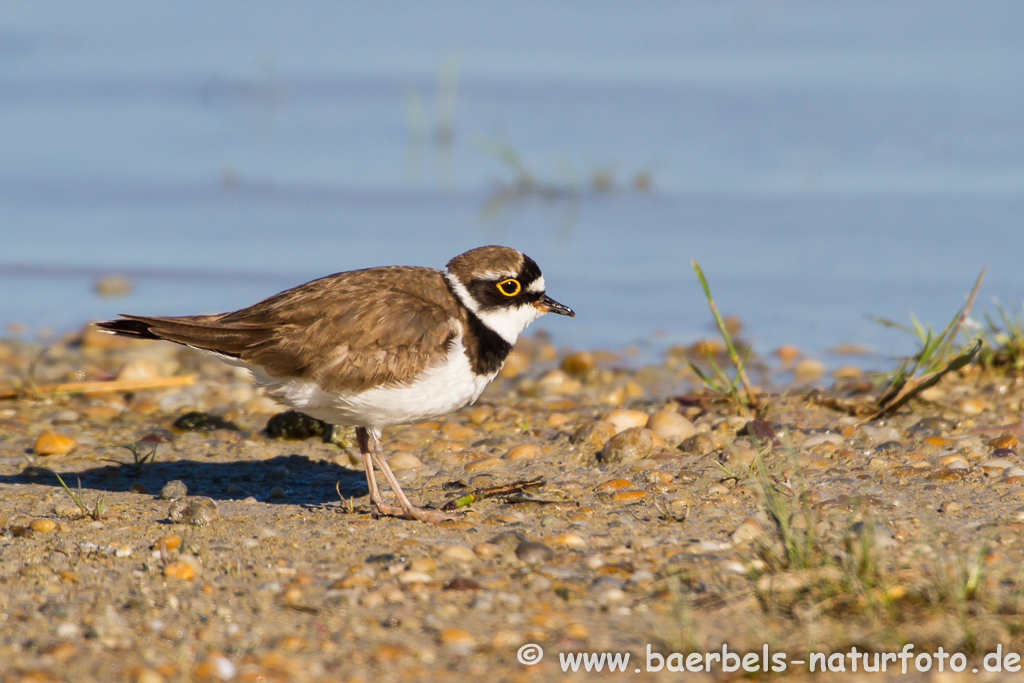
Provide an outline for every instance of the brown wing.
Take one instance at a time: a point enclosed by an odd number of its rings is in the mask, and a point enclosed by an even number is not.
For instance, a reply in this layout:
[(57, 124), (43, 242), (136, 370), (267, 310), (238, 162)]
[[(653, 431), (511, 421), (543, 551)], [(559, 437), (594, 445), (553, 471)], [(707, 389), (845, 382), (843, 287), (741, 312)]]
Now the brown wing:
[(169, 317), (123, 316), (121, 320), (100, 323), (100, 327), (123, 335), (168, 340), (228, 356), (259, 367), (272, 377), (292, 376), (317, 380), (325, 390), (360, 390), (382, 384), (409, 380), (433, 363), (442, 359), (459, 330), (457, 320), (462, 313), (438, 270), (412, 267), (389, 267), (339, 273), (293, 288), (246, 308), (220, 315)]

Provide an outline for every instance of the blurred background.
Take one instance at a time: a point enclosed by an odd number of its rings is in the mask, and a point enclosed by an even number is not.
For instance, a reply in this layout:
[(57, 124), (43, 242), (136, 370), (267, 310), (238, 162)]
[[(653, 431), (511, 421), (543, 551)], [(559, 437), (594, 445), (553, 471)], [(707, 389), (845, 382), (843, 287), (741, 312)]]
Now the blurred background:
[(885, 357), (914, 350), (914, 339), (868, 320), (870, 314), (906, 321), (910, 312), (941, 329), (961, 305), (982, 267), (989, 267), (975, 310), (991, 310), (994, 299), (1018, 307), (1024, 291), (1024, 4), (1017, 2), (762, 1), (672, 2), (261, 2), (87, 3), (0, 2), (0, 324), (22, 337), (60, 333), (118, 313), (182, 314), (231, 310), (323, 274), (374, 265), (409, 264), (441, 267), (454, 255), (479, 244), (502, 243), (524, 250), (542, 265), (551, 296), (577, 309), (575, 321), (549, 316), (538, 323), (562, 346), (639, 350), (639, 360), (712, 334), (712, 319), (690, 261), (702, 264), (720, 309), (743, 320), (743, 336), (763, 355), (784, 342), (824, 358), (839, 343), (862, 345)]

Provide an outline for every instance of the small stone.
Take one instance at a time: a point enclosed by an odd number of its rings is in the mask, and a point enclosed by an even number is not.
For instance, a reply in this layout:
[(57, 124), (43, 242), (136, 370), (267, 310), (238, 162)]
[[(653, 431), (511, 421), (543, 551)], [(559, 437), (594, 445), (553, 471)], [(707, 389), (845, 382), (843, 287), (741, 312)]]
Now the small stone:
[(969, 469), (970, 465), (966, 458), (959, 454), (947, 454), (936, 459), (935, 464), (938, 466), (953, 469)]
[(598, 454), (598, 460), (603, 463), (632, 463), (643, 459), (651, 454), (653, 447), (653, 437), (651, 431), (642, 427), (632, 427), (617, 434), (609, 440)]
[(476, 556), (482, 559), (492, 559), (501, 553), (501, 548), (495, 544), (487, 542), (483, 543), (479, 543), (473, 547), (473, 551)]
[(163, 500), (178, 500), (183, 498), (188, 495), (188, 489), (185, 483), (180, 480), (173, 480), (166, 483), (160, 490), (159, 498)]
[(182, 561), (176, 561), (167, 564), (163, 570), (164, 576), (170, 578), (176, 578), (184, 580), (192, 580), (195, 576), (195, 569), (190, 563)]
[(732, 534), (731, 538), (734, 544), (739, 545), (745, 544), (757, 538), (761, 537), (764, 533), (764, 529), (755, 520), (748, 518), (736, 528)]
[(961, 510), (961, 506), (958, 502), (954, 501), (944, 501), (939, 505), (938, 511), (942, 513), (953, 513), (957, 512)]
[(477, 555), (470, 549), (464, 546), (452, 544), (443, 548), (440, 553), (442, 560), (453, 562), (460, 564), (469, 564), (477, 561)]
[(528, 564), (537, 564), (543, 562), (550, 562), (554, 557), (554, 553), (551, 548), (541, 543), (530, 541), (522, 541), (517, 546), (515, 550), (515, 554), (518, 559)]
[(570, 442), (577, 445), (583, 450), (591, 453), (601, 449), (609, 439), (611, 439), (617, 432), (616, 427), (607, 421), (600, 421), (590, 422), (577, 429), (570, 439)]
[(643, 411), (627, 409), (614, 409), (603, 414), (601, 419), (613, 425), (618, 433), (630, 428), (639, 427), (644, 427), (648, 424), (649, 417), (647, 413)]
[(551, 539), (551, 543), (555, 545), (561, 545), (573, 548), (584, 548), (588, 545), (583, 538), (577, 534), (569, 532), (557, 535)]
[(636, 503), (642, 500), (646, 494), (646, 492), (642, 490), (623, 490), (617, 492), (612, 495), (612, 501), (615, 502), (625, 504), (631, 504)]
[(507, 460), (535, 459), (540, 456), (541, 452), (539, 447), (533, 444), (519, 444), (509, 449), (502, 457)]
[(42, 456), (63, 455), (67, 454), (78, 444), (74, 438), (52, 431), (44, 431), (37, 439), (34, 446), (34, 452), (38, 455)]
[(466, 413), (469, 420), (472, 424), (481, 425), (492, 417), (494, 411), (490, 406), (482, 405), (480, 406), (475, 406)]
[(825, 364), (820, 360), (809, 358), (803, 358), (795, 364), (793, 371), (794, 379), (797, 382), (803, 384), (809, 383), (817, 380), (823, 376), (826, 370)]
[(445, 627), (440, 630), (439, 637), (439, 641), (441, 645), (457, 654), (468, 654), (473, 651), (476, 646), (476, 640), (472, 634), (465, 630), (457, 627)]
[(654, 434), (664, 440), (667, 445), (674, 446), (695, 433), (696, 429), (692, 422), (681, 414), (674, 411), (663, 410), (652, 413), (645, 426)]
[(577, 377), (582, 377), (595, 367), (595, 359), (592, 353), (588, 351), (577, 351), (566, 356), (562, 361), (560, 365), (561, 369), (568, 374)]
[(692, 455), (706, 455), (712, 453), (715, 449), (715, 444), (713, 439), (708, 433), (698, 433), (680, 442), (677, 448), (684, 453)]
[(332, 426), (323, 421), (295, 411), (284, 411), (269, 418), (266, 427), (267, 437), (278, 439), (303, 440), (314, 437), (324, 438), (325, 434), (329, 434)]
[(977, 398), (968, 398), (959, 404), (959, 411), (967, 415), (978, 415), (985, 411), (988, 407), (984, 400)]
[(989, 446), (996, 449), (1002, 448), (1009, 449), (1014, 449), (1018, 444), (1018, 439), (1012, 434), (1006, 433), (990, 440), (986, 443)]
[(396, 471), (405, 470), (414, 470), (422, 467), (422, 461), (416, 456), (406, 452), (400, 452), (391, 456), (387, 461), (392, 470)]
[(270, 490), (268, 494), (268, 498), (272, 500), (279, 500), (285, 498), (285, 490), (279, 486), (275, 486)]
[(595, 491), (601, 493), (610, 493), (625, 488), (629, 488), (634, 486), (633, 482), (621, 478), (617, 478), (605, 482), (599, 485), (595, 489)]
[(436, 579), (426, 572), (409, 570), (401, 573), (398, 578), (400, 583), (405, 584), (409, 584), (418, 583), (422, 584), (431, 583)]
[(578, 393), (582, 387), (580, 382), (563, 371), (559, 369), (552, 369), (547, 372), (538, 379), (537, 384), (538, 388), (544, 393), (554, 395), (565, 395)]
[(995, 458), (991, 459), (988, 459), (978, 464), (978, 467), (982, 469), (986, 474), (991, 475), (1001, 474), (1006, 470), (1014, 466), (1013, 462), (1004, 459)]
[(175, 534), (171, 534), (163, 537), (157, 540), (154, 546), (157, 549), (173, 550), (178, 548), (181, 544), (182, 540), (180, 536)]
[(29, 525), (32, 531), (39, 533), (48, 533), (56, 529), (57, 525), (54, 520), (45, 518), (41, 519), (36, 519), (31, 521)]
[(180, 416), (173, 424), (174, 428), (185, 431), (210, 432), (220, 430), (240, 431), (239, 427), (232, 422), (213, 414), (196, 411), (192, 411)]
[(213, 499), (202, 496), (184, 498), (172, 501), (169, 507), (168, 514), (169, 518), (174, 521), (195, 526), (207, 526), (219, 517), (218, 506)]
[(781, 345), (773, 351), (773, 355), (775, 355), (783, 365), (790, 365), (799, 357), (801, 353), (799, 349), (792, 345)]
[(504, 461), (498, 457), (488, 457), (474, 460), (467, 463), (464, 468), (467, 472), (490, 471), (504, 466)]

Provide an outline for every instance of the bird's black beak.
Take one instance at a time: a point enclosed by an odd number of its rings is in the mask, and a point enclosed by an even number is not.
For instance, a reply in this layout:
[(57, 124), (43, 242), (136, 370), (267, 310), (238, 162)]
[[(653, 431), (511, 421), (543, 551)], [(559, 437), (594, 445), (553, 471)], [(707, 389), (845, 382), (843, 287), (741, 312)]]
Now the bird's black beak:
[(552, 299), (545, 295), (532, 305), (545, 312), (550, 312), (571, 317), (575, 317), (574, 311), (570, 308)]

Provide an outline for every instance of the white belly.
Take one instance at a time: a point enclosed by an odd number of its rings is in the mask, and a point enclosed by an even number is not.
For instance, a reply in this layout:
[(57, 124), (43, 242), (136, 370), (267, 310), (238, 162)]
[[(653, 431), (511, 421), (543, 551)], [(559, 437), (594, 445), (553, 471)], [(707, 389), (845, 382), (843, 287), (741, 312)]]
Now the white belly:
[(269, 393), (296, 410), (331, 424), (365, 427), (378, 430), (391, 425), (421, 422), (436, 419), (475, 401), (495, 375), (481, 376), (473, 372), (461, 339), (457, 339), (444, 363), (427, 369), (410, 383), (374, 387), (360, 392), (326, 392), (309, 380), (270, 378), (254, 371), (258, 383), (267, 387)]

